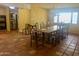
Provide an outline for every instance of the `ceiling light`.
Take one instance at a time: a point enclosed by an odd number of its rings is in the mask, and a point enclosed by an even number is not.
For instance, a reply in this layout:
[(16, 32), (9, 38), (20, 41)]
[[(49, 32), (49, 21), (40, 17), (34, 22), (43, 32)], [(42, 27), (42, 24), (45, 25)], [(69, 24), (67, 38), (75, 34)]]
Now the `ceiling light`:
[(16, 8), (12, 6), (8, 7), (11, 9), (15, 9)]

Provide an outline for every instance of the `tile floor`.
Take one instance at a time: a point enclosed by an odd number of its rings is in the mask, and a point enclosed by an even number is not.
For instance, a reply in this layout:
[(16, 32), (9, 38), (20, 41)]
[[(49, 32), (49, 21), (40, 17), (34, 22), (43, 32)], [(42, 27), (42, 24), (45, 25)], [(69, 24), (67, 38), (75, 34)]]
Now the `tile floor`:
[(71, 35), (67, 36), (69, 37), (63, 41), (61, 41), (61, 43), (56, 46), (48, 45), (45, 46), (47, 47), (41, 47), (37, 49), (35, 49), (35, 48), (30, 46), (30, 36), (28, 35), (21, 34), (17, 32), (14, 31), (12, 32), (7, 33), (9, 32), (0, 32), (0, 55), (3, 56), (79, 56), (79, 36)]

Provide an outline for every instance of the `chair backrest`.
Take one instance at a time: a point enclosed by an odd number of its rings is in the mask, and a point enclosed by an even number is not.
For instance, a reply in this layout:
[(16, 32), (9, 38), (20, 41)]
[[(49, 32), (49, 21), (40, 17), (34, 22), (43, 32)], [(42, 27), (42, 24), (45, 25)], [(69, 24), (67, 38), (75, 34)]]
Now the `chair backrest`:
[(31, 31), (31, 35), (30, 33), (32, 39), (36, 39), (37, 37), (37, 30), (33, 27), (32, 27)]
[(57, 25), (59, 28), (57, 33), (59, 33), (63, 35), (68, 33), (69, 28), (69, 24), (60, 23)]
[(68, 32), (69, 28), (69, 24), (64, 24), (63, 26), (63, 30), (66, 32)]

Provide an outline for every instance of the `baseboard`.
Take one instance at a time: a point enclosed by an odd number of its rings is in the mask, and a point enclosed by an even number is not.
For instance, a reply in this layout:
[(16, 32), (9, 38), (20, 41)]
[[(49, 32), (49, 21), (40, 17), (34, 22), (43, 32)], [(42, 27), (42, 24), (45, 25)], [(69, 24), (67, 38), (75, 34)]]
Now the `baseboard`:
[(68, 33), (71, 35), (75, 35), (79, 36), (79, 34), (75, 33)]

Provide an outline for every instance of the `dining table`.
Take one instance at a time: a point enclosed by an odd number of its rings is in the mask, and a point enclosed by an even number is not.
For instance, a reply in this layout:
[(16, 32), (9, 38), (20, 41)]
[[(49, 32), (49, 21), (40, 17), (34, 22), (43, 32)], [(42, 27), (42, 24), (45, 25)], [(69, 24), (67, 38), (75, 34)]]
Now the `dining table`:
[[(50, 34), (55, 32), (59, 30), (59, 26), (55, 25), (54, 26), (46, 27), (47, 28), (38, 29), (38, 31), (42, 33), (42, 46), (44, 46), (44, 42), (46, 37), (50, 35)], [(48, 34), (47, 36), (45, 35)]]
[[(52, 44), (54, 40), (57, 40), (57, 36), (60, 35), (57, 33), (61, 30), (60, 29), (64, 28), (62, 26), (54, 25), (53, 26), (41, 28), (41, 29), (34, 28), (32, 32), (35, 33), (30, 35), (34, 37), (35, 37), (35, 43), (36, 41), (35, 45), (36, 43), (36, 47), (39, 47), (39, 43), (41, 43), (41, 44), (44, 48), (45, 44), (50, 43), (52, 42)], [(54, 39), (51, 37), (56, 37)], [(32, 44), (32, 39), (31, 41), (31, 46)], [(52, 34), (53, 34), (53, 35), (52, 36)], [(52, 41), (51, 42), (51, 40), (52, 40)]]
[(48, 33), (53, 32), (59, 30), (59, 26), (55, 25), (53, 26), (48, 27), (44, 28), (38, 30), (42, 32), (47, 32)]

